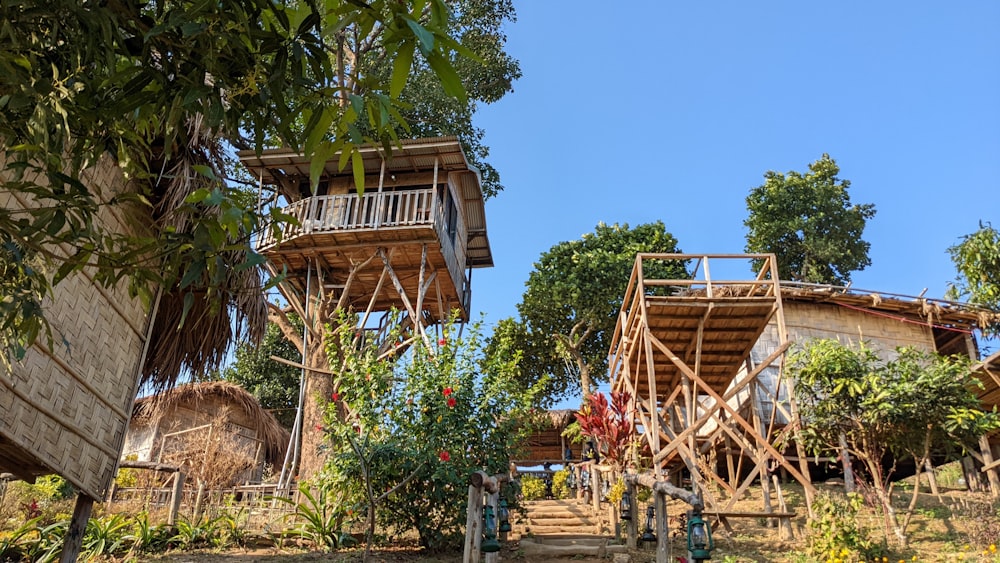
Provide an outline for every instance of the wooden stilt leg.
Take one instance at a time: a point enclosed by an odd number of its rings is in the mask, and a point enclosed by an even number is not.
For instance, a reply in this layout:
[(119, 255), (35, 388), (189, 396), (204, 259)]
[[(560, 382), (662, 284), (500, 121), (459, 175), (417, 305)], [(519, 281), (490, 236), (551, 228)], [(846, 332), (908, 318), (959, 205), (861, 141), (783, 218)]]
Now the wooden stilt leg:
[(60, 559), (60, 563), (72, 563), (76, 562), (81, 550), (84, 533), (93, 508), (94, 500), (88, 496), (80, 493), (77, 497), (71, 521), (64, 540), (62, 553)]

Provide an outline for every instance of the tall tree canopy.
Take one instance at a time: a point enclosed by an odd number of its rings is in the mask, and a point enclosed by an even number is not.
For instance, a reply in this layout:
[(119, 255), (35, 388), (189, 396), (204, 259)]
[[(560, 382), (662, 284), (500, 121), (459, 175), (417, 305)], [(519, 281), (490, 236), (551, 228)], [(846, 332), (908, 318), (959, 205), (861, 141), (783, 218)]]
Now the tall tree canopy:
[[(508, 319), (500, 322), (494, 331), (524, 353), (521, 365), (522, 375), (529, 384), (550, 375), (546, 400), (551, 402), (579, 391), (586, 397), (593, 391), (596, 383), (607, 380), (610, 341), (637, 253), (678, 253), (677, 241), (661, 221), (638, 226), (597, 224), (595, 230), (578, 240), (559, 243), (541, 255), (526, 283), (526, 290), (517, 306), (520, 320)], [(683, 264), (679, 262), (665, 265), (665, 271), (656, 273), (665, 279), (690, 277)], [(496, 346), (491, 343), (491, 352), (496, 352)]]
[[(0, 347), (20, 355), (46, 328), (41, 301), (63, 277), (89, 266), (94, 280), (110, 285), (128, 277), (134, 293), (151, 297), (157, 287), (165, 288), (158, 318), (202, 336), (223, 333), (214, 343), (228, 345), (228, 319), (194, 330), (192, 323), (231, 310), (262, 334), (263, 302), (254, 266), (263, 261), (250, 246), (250, 234), (261, 226), (257, 214), (231, 195), (225, 145), (261, 149), (269, 141), (300, 148), (318, 162), (343, 149), (359, 174), (357, 145), (375, 141), (389, 148), (403, 122), (401, 98), (414, 68), (431, 70), (417, 74), (463, 104), (470, 103), (456, 66), (461, 54), (472, 54), (451, 35), (458, 32), (447, 0), (327, 0), (321, 3), (253, 0), (82, 3), (72, 0), (0, 2), (0, 197), (10, 194), (29, 204), (0, 210), (0, 283), (8, 292), (0, 308)], [(82, 177), (103, 158), (122, 168), (134, 191), (111, 198), (95, 192)], [(198, 371), (222, 360), (222, 351), (216, 347), (178, 358), (156, 350), (149, 357), (176, 360), (152, 369), (159, 383), (170, 382), (182, 368)], [(107, 229), (95, 218), (103, 207), (117, 207), (116, 213), (146, 215), (146, 228), (127, 233)], [(471, 68), (487, 67), (482, 56)], [(509, 77), (516, 76), (516, 66), (507, 65)]]
[[(989, 223), (980, 223), (980, 229), (963, 237), (960, 243), (950, 247), (948, 251), (958, 272), (957, 280), (949, 287), (949, 296), (956, 299), (965, 298), (970, 302), (1000, 312), (1000, 232)], [(1000, 327), (993, 326), (991, 330), (995, 333), (1000, 332)]]
[(871, 264), (868, 254), (871, 245), (861, 238), (867, 221), (875, 215), (874, 204), (852, 204), (848, 192), (851, 182), (836, 177), (840, 170), (835, 161), (826, 153), (820, 159), (810, 164), (806, 175), (792, 170), (785, 174), (773, 171), (765, 173), (765, 183), (752, 189), (746, 200), (749, 215), (743, 224), (748, 228), (746, 251), (752, 253), (774, 253), (778, 258), (779, 274), (782, 279), (814, 283), (843, 284), (850, 281), (851, 272), (862, 270)]

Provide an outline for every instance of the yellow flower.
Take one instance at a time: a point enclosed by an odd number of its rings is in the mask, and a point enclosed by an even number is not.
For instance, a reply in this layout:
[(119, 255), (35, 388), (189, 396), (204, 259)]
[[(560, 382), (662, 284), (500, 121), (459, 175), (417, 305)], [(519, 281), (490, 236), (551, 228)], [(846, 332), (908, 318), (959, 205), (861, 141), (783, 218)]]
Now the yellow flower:
[(849, 550), (845, 548), (842, 548), (839, 555), (842, 557), (847, 557), (845, 556), (849, 555)]
[(918, 559), (918, 558), (915, 554), (912, 558), (913, 561), (917, 561)]
[(997, 548), (995, 544), (990, 544), (989, 546), (989, 550), (991, 553), (995, 553), (997, 550)]

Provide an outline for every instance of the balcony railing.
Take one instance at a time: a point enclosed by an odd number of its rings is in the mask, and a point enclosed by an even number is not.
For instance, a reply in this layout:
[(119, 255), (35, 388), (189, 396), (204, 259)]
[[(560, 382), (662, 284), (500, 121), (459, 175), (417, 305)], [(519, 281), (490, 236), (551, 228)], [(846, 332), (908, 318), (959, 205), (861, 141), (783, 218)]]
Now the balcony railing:
[[(299, 235), (349, 230), (374, 229), (389, 227), (433, 225), (434, 189), (421, 189), (390, 192), (368, 192), (361, 196), (355, 194), (327, 195), (310, 197), (289, 205), (283, 211), (296, 219), (297, 224), (285, 223), (280, 231), (283, 241)], [(258, 249), (266, 249), (278, 242), (274, 234), (269, 228), (258, 242)]]

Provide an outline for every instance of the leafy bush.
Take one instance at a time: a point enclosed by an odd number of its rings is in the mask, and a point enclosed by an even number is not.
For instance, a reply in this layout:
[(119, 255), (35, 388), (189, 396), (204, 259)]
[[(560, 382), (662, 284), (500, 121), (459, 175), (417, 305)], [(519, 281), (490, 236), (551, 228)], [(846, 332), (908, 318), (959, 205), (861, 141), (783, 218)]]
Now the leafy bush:
[(521, 492), (524, 500), (540, 500), (545, 498), (547, 494), (546, 482), (542, 479), (531, 475), (525, 475), (520, 478)]
[(859, 525), (858, 515), (864, 504), (863, 497), (856, 493), (848, 493), (845, 497), (826, 494), (820, 494), (814, 499), (813, 506), (814, 517), (808, 521), (808, 554), (822, 561), (831, 559), (850, 560), (869, 560), (876, 556), (882, 556), (883, 548), (870, 539), (868, 530)]
[[(528, 412), (538, 387), (526, 390), (517, 378), (518, 354), (485, 356), (480, 323), (465, 329), (466, 338), (454, 338), (458, 331), (450, 325), (442, 327), (439, 337), (428, 346), (419, 343), (400, 358), (386, 357), (374, 348), (356, 349), (351, 340), (353, 331), (340, 331), (340, 342), (326, 342), (329, 355), (342, 358), (342, 364), (335, 367), (338, 376), (322, 429), (331, 455), (319, 482), (342, 495), (338, 502), (348, 511), (365, 516), (369, 539), (376, 528), (394, 535), (416, 530), (422, 546), (432, 550), (459, 547), (464, 539), (468, 480), (471, 473), (482, 470), (491, 475), (505, 473), (524, 428), (518, 424)], [(400, 342), (399, 334), (389, 336), (389, 342)], [(341, 326), (353, 326), (342, 318)], [(379, 525), (370, 520), (373, 513)]]
[(570, 473), (570, 471), (567, 467), (554, 473), (552, 477), (552, 493), (555, 499), (566, 499), (571, 498), (572, 491), (568, 484)]

